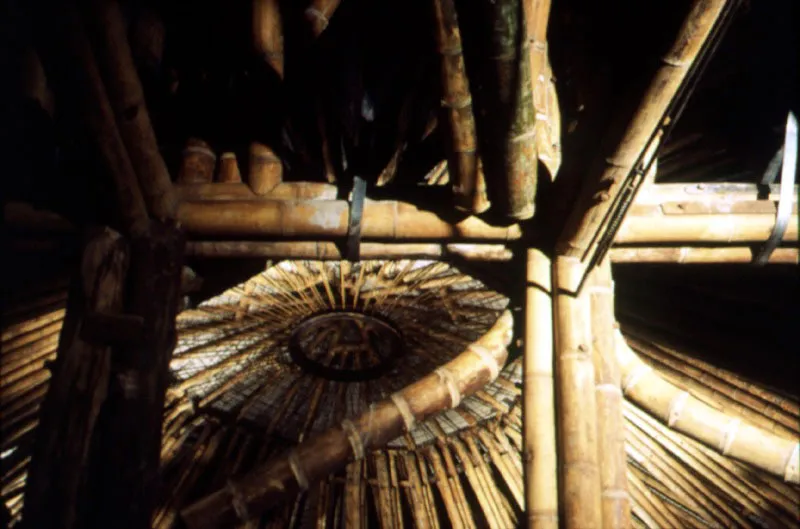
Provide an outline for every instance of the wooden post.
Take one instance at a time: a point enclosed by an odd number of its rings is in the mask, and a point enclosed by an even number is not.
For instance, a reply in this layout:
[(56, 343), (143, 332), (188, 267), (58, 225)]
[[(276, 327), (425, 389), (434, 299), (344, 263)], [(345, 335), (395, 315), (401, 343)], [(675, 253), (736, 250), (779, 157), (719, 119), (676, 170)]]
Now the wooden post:
[(577, 258), (558, 256), (553, 267), (555, 342), (556, 401), (559, 420), (559, 438), (560, 477), (559, 490), (565, 527), (577, 529), (602, 528), (601, 486), (598, 461), (597, 430), (597, 421), (595, 413), (586, 413), (597, 409), (594, 387), (594, 371), (591, 353), (591, 328), (589, 298), (585, 288), (579, 296), (565, 289), (565, 285), (572, 285), (582, 270)]
[(176, 341), (175, 324), (179, 296), (183, 254), (183, 237), (175, 227), (153, 222), (145, 235), (132, 238), (130, 296), (127, 305), (129, 314), (144, 319), (144, 329), (138, 342), (115, 347), (112, 362), (112, 375), (107, 402), (98, 420), (97, 433), (89, 469), (89, 485), (91, 492), (91, 507), (83, 527), (149, 529), (158, 489), (158, 475), (165, 394), (168, 382), (169, 364)]
[(553, 370), (553, 304), (551, 286), (551, 263), (548, 257), (538, 249), (530, 248), (527, 252), (526, 321), (524, 342), (523, 391), (523, 419), (525, 487), (525, 509), (527, 513), (527, 527), (531, 529), (558, 528), (558, 503), (557, 470), (556, 429)]
[(602, 494), (603, 527), (607, 529), (626, 528), (631, 527), (630, 501), (627, 483), (627, 457), (625, 451), (625, 427), (622, 412), (621, 376), (614, 346), (614, 324), (615, 326), (613, 285), (610, 262), (606, 259), (593, 271), (588, 288), (591, 306), (592, 346), (595, 375), (598, 428), (598, 449)]
[(92, 0), (86, 4), (85, 15), (95, 37), (95, 50), (118, 126), (150, 212), (154, 217), (163, 220), (176, 218), (176, 201), (167, 167), (160, 153), (147, 108), (141, 83), (133, 59), (127, 36), (127, 28), (122, 16), (119, 3), (115, 0)]
[(49, 389), (41, 411), (39, 433), (36, 440), (26, 487), (24, 517), (27, 527), (40, 529), (82, 527), (78, 521), (79, 503), (87, 492), (84, 486), (85, 471), (91, 441), (100, 409), (106, 398), (111, 362), (109, 345), (99, 343), (92, 343), (81, 335), (81, 327), (89, 311), (117, 314), (122, 309), (125, 278), (128, 267), (128, 246), (117, 233), (107, 230), (92, 238), (85, 247), (79, 278), (74, 281), (69, 300), (69, 307), (61, 334), (58, 355)]

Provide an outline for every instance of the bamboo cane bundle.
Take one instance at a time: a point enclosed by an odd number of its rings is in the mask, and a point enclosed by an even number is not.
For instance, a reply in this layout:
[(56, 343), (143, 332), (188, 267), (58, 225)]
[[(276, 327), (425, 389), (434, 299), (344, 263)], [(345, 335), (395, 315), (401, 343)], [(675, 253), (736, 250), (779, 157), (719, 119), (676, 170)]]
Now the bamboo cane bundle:
[(450, 139), (448, 162), (448, 169), (451, 174), (456, 207), (473, 214), (481, 213), (487, 210), (490, 204), (486, 195), (486, 183), (480, 158), (477, 151), (477, 140), (471, 96), (462, 49), (460, 32), (454, 0), (432, 0), (436, 28), (436, 37), (441, 59), (442, 106), (449, 127)]
[(117, 1), (95, 0), (88, 3), (85, 13), (90, 28), (95, 37), (95, 52), (116, 118), (117, 125), (149, 210), (153, 217), (161, 220), (174, 219), (176, 210), (176, 202), (166, 165), (160, 153), (144, 98), (144, 93), (134, 63), (120, 6)]
[[(661, 127), (664, 114), (686, 77), (726, 5), (726, 0), (716, 0), (711, 2), (701, 1), (694, 2), (671, 48), (662, 59), (662, 64), (650, 84), (636, 112), (632, 117), (625, 134), (612, 154), (608, 155), (603, 172), (586, 186), (560, 238), (560, 252), (583, 259), (596, 242), (607, 215), (615, 203), (624, 180), (640, 161), (640, 157), (646, 150), (657, 130)], [(604, 193), (597, 193), (601, 187)]]
[(553, 371), (553, 335), (552, 318), (553, 308), (550, 260), (538, 249), (528, 249), (527, 261), (526, 315), (524, 369), (524, 401), (523, 410), (525, 451), (526, 507), (529, 527), (536, 528), (558, 527), (558, 489), (552, 485), (557, 479), (556, 429)]
[(596, 414), (584, 413), (587, 409), (596, 411), (596, 398), (592, 382), (595, 378), (590, 348), (591, 340), (590, 300), (586, 293), (576, 296), (564, 288), (575, 280), (574, 275), (580, 271), (578, 259), (560, 257), (556, 259), (553, 269), (553, 285), (556, 290), (554, 299), (556, 398), (560, 420), (558, 437), (560, 445), (562, 489), (560, 495), (567, 527), (583, 528), (602, 527), (602, 514), (600, 472), (598, 461), (598, 431)]
[(615, 345), (623, 376), (623, 391), (628, 398), (643, 406), (672, 428), (691, 436), (710, 447), (715, 447), (724, 455), (738, 459), (783, 478), (788, 483), (800, 483), (798, 455), (799, 442), (784, 439), (725, 415), (711, 408), (665, 381), (656, 374), (631, 351), (619, 333)]
[[(257, 506), (262, 509), (275, 500), (273, 494), (285, 494), (288, 490), (307, 487), (310, 480), (326, 475), (353, 454), (358, 459), (363, 456), (363, 449), (369, 446), (380, 446), (400, 434), (409, 421), (421, 419), (435, 412), (440, 406), (457, 405), (461, 394), (469, 394), (486, 382), (489, 374), (471, 359), (476, 355), (466, 352), (433, 375), (429, 376), (400, 392), (394, 400), (387, 400), (370, 408), (369, 412), (350, 422), (348, 427), (332, 429), (299, 446), (286, 458), (277, 459), (240, 480), (233, 490), (252, 490), (242, 497), (227, 490), (218, 491), (183, 511), (184, 520), (192, 527), (209, 526), (239, 517), (242, 510)], [(494, 327), (479, 341), (479, 346), (490, 350), (497, 365), (502, 365), (506, 356), (505, 348), (511, 337), (511, 314), (506, 312)], [(270, 476), (269, 486), (263, 488), (264, 475)], [(402, 412), (397, 403), (401, 398), (405, 402)], [(258, 489), (258, 496), (250, 495)], [(258, 483), (256, 490), (251, 489)], [(213, 513), (213, 519), (208, 516)]]
[(627, 491), (625, 445), (622, 409), (621, 375), (614, 349), (614, 311), (613, 282), (611, 274), (611, 263), (604, 259), (593, 272), (590, 279), (589, 292), (591, 311), (592, 348), (595, 371), (595, 378), (598, 424), (598, 448), (602, 493), (603, 515), (603, 527), (630, 527), (630, 504)]
[[(180, 223), (189, 233), (210, 235), (257, 236), (269, 236), (305, 238), (336, 238), (346, 236), (349, 219), (349, 206), (346, 201), (280, 201), (216, 202), (212, 203), (186, 202), (180, 205), (178, 215)], [(420, 210), (410, 204), (395, 202), (378, 202), (366, 201), (363, 215), (362, 237), (366, 240), (441, 239), (464, 240), (514, 240), (520, 237), (519, 226), (501, 227), (491, 226), (472, 216), (453, 225), (430, 212)]]

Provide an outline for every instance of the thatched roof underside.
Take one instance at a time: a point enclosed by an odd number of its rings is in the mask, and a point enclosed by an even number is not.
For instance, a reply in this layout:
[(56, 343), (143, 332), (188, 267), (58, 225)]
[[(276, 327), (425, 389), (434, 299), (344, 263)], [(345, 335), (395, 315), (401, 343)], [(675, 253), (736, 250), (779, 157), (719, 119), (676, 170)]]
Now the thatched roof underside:
[[(453, 357), (491, 325), (508, 300), (446, 264), (408, 261), (391, 263), (367, 262), (343, 269), (339, 263), (283, 262), (179, 316), (180, 339), (172, 366), (174, 380), (169, 391), (162, 456), (163, 488), (153, 527), (180, 527), (179, 510), (262, 461), (284, 453), (300, 440), (364, 409), (369, 403), (414, 380)], [(250, 525), (262, 527), (515, 527), (522, 519), (524, 495), (522, 443), (521, 358), (512, 343), (511, 358), (498, 379), (451, 410), (440, 413), (382, 449), (369, 451), (365, 456)], [(800, 488), (724, 456), (672, 430), (629, 401), (624, 409), (628, 474), (635, 521), (644, 527), (799, 527)], [(20, 519), (26, 473), (39, 407), (47, 387), (48, 362), (54, 361), (66, 294), (61, 283), (19, 302), (5, 314), (2, 341), (2, 500), (13, 519)], [(286, 331), (306, 316), (343, 305), (378, 314), (397, 325), (409, 347), (405, 357), (384, 375), (364, 382), (334, 381), (311, 375), (294, 365), (286, 348)], [(787, 438), (797, 438), (800, 415), (798, 398), (750, 381), (675, 348), (667, 334), (623, 318), (627, 343), (661, 375), (711, 406)], [(622, 308), (634, 300), (619, 279)]]

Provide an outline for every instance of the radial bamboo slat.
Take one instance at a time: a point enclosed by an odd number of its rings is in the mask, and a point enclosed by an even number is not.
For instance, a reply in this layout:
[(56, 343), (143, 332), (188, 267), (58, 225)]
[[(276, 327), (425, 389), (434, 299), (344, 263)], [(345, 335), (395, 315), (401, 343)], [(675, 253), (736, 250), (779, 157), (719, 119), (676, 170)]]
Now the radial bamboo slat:
[(627, 463), (625, 451), (624, 425), (622, 411), (621, 375), (614, 348), (614, 305), (613, 284), (610, 262), (606, 259), (597, 266), (590, 277), (589, 293), (591, 310), (592, 349), (595, 373), (598, 431), (598, 448), (602, 494), (603, 528), (631, 527), (630, 506), (626, 476)]
[[(182, 516), (189, 527), (213, 527), (232, 522), (243, 509), (251, 510), (267, 508), (281, 497), (294, 491), (307, 488), (310, 483), (338, 468), (352, 455), (358, 460), (370, 446), (381, 446), (402, 433), (403, 429), (445, 407), (453, 407), (459, 403), (462, 395), (470, 394), (484, 385), (504, 362), (507, 354), (505, 349), (511, 338), (512, 318), (510, 312), (505, 312), (491, 329), (473, 346), (489, 355), (469, 349), (434, 373), (400, 391), (395, 397), (370, 406), (368, 411), (350, 422), (350, 428), (334, 428), (316, 436), (301, 444), (286, 457), (276, 459), (252, 471), (228, 488), (215, 492), (182, 511)], [(270, 476), (265, 486), (265, 476)]]
[(576, 258), (558, 257), (554, 263), (553, 269), (555, 341), (556, 404), (559, 419), (558, 432), (560, 467), (560, 486), (559, 495), (565, 518), (564, 523), (567, 528), (586, 529), (602, 527), (601, 483), (598, 461), (598, 433), (596, 415), (585, 410), (596, 410), (596, 399), (594, 387), (595, 376), (591, 357), (591, 338), (590, 301), (585, 289), (581, 295), (575, 296), (565, 289), (574, 283), (576, 274), (580, 274), (580, 263)]
[(117, 124), (148, 208), (153, 217), (162, 220), (174, 219), (177, 205), (168, 170), (160, 152), (145, 101), (144, 92), (133, 59), (127, 36), (127, 28), (118, 2), (111, 0), (94, 0), (88, 2), (85, 14), (96, 40), (95, 52), (116, 118)]
[(559, 253), (583, 259), (603, 234), (603, 226), (609, 213), (616, 202), (624, 182), (648, 147), (657, 130), (664, 125), (662, 121), (665, 113), (690, 71), (702, 48), (729, 0), (695, 0), (671, 48), (661, 60), (661, 65), (651, 82), (615, 151), (606, 157), (602, 173), (588, 181), (561, 235), (559, 243)]
[(527, 250), (526, 318), (523, 387), (523, 416), (526, 510), (529, 528), (558, 528), (558, 488), (552, 485), (557, 482), (557, 469), (555, 395), (553, 372), (553, 304), (551, 284), (552, 276), (550, 259), (539, 250), (531, 248)]
[[(319, 201), (271, 201), (184, 202), (179, 206), (178, 217), (182, 226), (188, 233), (205, 235), (247, 237), (245, 236), (337, 239), (346, 235), (349, 222), (349, 204), (343, 200)], [(362, 238), (367, 241), (374, 240), (440, 239), (457, 240), (516, 240), (521, 236), (518, 224), (507, 227), (494, 227), (473, 216), (454, 224), (444, 221), (434, 213), (422, 210), (410, 204), (390, 201), (374, 202), (368, 200), (364, 206), (362, 230)]]
[(782, 478), (788, 483), (800, 484), (800, 444), (797, 439), (789, 440), (781, 438), (717, 411), (662, 379), (631, 350), (618, 332), (615, 347), (622, 370), (624, 394), (674, 429), (691, 437), (727, 456), (743, 461)]
[(470, 90), (462, 48), (460, 30), (454, 0), (432, 0), (436, 28), (436, 38), (441, 60), (442, 107), (449, 129), (448, 171), (450, 172), (456, 207), (473, 214), (478, 214), (487, 210), (490, 205), (486, 192), (486, 184), (481, 161), (477, 151), (477, 137)]

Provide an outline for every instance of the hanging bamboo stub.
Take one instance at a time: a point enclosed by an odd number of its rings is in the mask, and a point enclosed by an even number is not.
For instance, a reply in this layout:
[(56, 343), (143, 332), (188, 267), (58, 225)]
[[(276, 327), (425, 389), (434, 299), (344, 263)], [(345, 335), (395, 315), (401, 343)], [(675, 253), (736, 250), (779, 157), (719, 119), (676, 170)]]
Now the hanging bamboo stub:
[(486, 195), (486, 184), (480, 157), (477, 151), (477, 140), (471, 95), (462, 48), (461, 38), (454, 0), (432, 0), (436, 24), (436, 38), (441, 60), (442, 109), (446, 116), (446, 122), (449, 127), (450, 141), (448, 156), (448, 167), (451, 177), (456, 208), (475, 214), (481, 213), (487, 210), (490, 204)]

